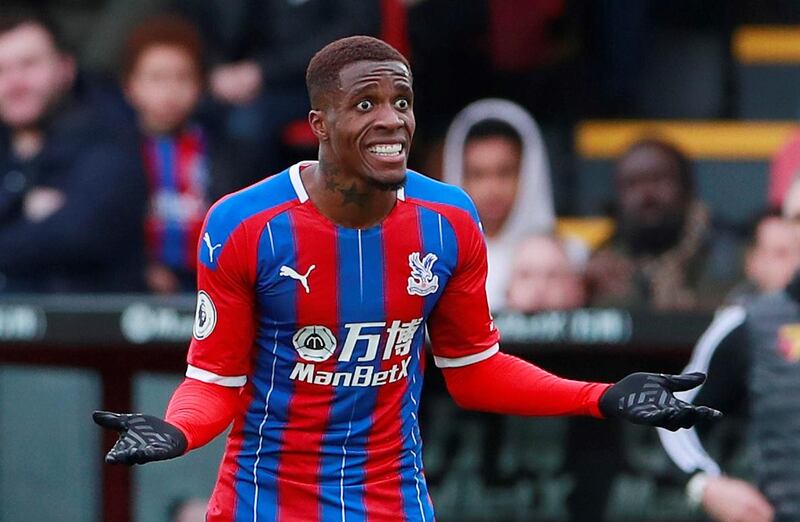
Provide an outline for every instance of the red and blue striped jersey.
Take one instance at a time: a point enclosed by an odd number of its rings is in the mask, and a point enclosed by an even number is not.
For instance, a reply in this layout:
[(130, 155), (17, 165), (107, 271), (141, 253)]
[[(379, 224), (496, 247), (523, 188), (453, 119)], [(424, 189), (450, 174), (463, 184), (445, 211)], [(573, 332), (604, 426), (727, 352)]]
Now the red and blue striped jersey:
[(145, 220), (145, 236), (149, 261), (159, 263), (177, 271), (194, 272), (196, 263), (195, 250), (205, 215), (210, 203), (208, 196), (209, 190), (208, 155), (204, 134), (199, 127), (189, 127), (172, 136), (146, 137), (142, 139), (142, 153), (149, 193), (148, 211)]
[(424, 475), (417, 413), (423, 379), (425, 330), (429, 335), (436, 365), (453, 368), (481, 361), (498, 352), (498, 336), (488, 310), (485, 288), (486, 250), (475, 207), (463, 191), (411, 171), (392, 211), (379, 225), (366, 229), (345, 228), (330, 221), (311, 202), (301, 182), (301, 164), (223, 199), (208, 212), (199, 247), (197, 317), (188, 359), (187, 377), (224, 386), (242, 387), (242, 408), (235, 418), (208, 512), (208, 521), (337, 520), (431, 521), (434, 517)]

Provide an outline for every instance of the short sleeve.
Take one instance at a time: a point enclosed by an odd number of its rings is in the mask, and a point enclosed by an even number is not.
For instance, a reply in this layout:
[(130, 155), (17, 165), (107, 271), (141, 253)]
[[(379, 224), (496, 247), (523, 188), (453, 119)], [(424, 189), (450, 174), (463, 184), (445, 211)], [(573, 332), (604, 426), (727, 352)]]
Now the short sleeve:
[(486, 282), (488, 265), (485, 241), (477, 223), (465, 213), (463, 223), (457, 223), (456, 230), (459, 252), (457, 265), (428, 321), (428, 329), (431, 341), (435, 364), (442, 368), (449, 368), (465, 366), (479, 362), (492, 356), (498, 351), (499, 334), (494, 325), (489, 309), (486, 288)]
[(216, 238), (208, 232), (211, 227), (206, 225), (201, 236), (198, 252), (198, 294), (193, 337), (189, 350), (186, 376), (200, 381), (232, 387), (244, 386), (250, 371), (250, 358), (255, 336), (255, 293), (254, 289), (255, 269), (255, 253), (248, 245), (245, 226), (241, 224), (226, 238)]

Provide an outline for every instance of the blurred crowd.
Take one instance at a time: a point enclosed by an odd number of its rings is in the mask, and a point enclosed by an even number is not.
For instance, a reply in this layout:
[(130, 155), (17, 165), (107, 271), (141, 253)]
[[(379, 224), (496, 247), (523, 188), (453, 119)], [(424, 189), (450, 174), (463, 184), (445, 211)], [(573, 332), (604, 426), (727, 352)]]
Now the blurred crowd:
[[(704, 310), (784, 287), (798, 262), (800, 245), (779, 211), (798, 166), (800, 138), (793, 138), (774, 161), (768, 207), (746, 232), (721, 225), (698, 193), (691, 160), (673, 143), (645, 135), (618, 158), (614, 167), (614, 194), (604, 218), (610, 225), (599, 238), (564, 232), (559, 225), (569, 211), (563, 160), (553, 161), (539, 123), (570, 125), (576, 117), (629, 113), (639, 65), (634, 51), (620, 56), (618, 43), (633, 43), (655, 25), (654, 2), (611, 2), (602, 10), (566, 0), (533, 0), (456, 2), (444, 0), (321, 1), (77, 0), (73, 2), (5, 2), (0, 10), (0, 291), (7, 293), (56, 292), (148, 292), (164, 294), (193, 291), (197, 238), (206, 211), (217, 198), (280, 171), (297, 160), (316, 158), (316, 143), (306, 123), (305, 66), (314, 52), (335, 38), (352, 34), (381, 36), (411, 57), (415, 73), (419, 127), (411, 167), (464, 188), (475, 202), (483, 224), (489, 252), (488, 292), (492, 308), (525, 312), (593, 306), (652, 307), (659, 310)], [(712, 29), (721, 31), (736, 21), (726, 3), (712, 1), (705, 9), (721, 13)], [(783, 3), (775, 2), (768, 12), (787, 17)], [(618, 35), (612, 29), (624, 21), (629, 29)]]
[[(720, 219), (700, 192), (693, 159), (674, 142), (652, 134), (638, 137), (614, 160), (612, 194), (604, 215), (575, 217), (572, 132), (578, 119), (598, 117), (687, 117), (731, 117), (725, 96), (701, 89), (703, 96), (690, 96), (661, 84), (680, 74), (712, 74), (714, 85), (726, 83), (724, 72), (698, 66), (655, 74), (645, 50), (660, 47), (668, 57), (683, 52), (682, 42), (700, 38), (714, 49), (728, 48), (732, 29), (745, 22), (800, 23), (800, 5), (790, 0), (747, 1), (559, 0), (6, 0), (0, 3), (0, 293), (63, 293), (142, 292), (169, 294), (194, 292), (198, 236), (206, 212), (218, 198), (280, 171), (298, 161), (316, 159), (316, 141), (306, 122), (305, 68), (313, 53), (335, 38), (359, 33), (381, 37), (410, 57), (414, 74), (417, 127), (410, 167), (463, 188), (475, 202), (486, 236), (489, 264), (487, 288), (492, 309), (529, 313), (597, 306), (693, 311), (752, 302), (757, 296), (785, 289), (800, 267), (800, 132), (791, 137), (771, 161), (763, 208), (744, 229)], [(171, 520), (200, 520), (204, 503), (192, 500), (176, 503)]]

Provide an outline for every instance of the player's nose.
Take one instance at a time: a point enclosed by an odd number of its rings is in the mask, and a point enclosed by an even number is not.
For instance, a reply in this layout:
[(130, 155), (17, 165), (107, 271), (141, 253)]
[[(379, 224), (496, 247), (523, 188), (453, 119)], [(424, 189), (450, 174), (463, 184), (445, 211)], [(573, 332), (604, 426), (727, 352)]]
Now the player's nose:
[(384, 128), (392, 130), (403, 128), (404, 122), (397, 110), (390, 104), (381, 104), (377, 109), (375, 116), (375, 125), (378, 127)]

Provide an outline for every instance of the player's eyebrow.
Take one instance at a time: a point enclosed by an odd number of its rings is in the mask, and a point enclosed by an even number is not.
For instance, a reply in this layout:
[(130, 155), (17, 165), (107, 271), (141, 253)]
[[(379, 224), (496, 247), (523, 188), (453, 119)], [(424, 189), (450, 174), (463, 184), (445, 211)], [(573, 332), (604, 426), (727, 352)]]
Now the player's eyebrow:
[[(378, 86), (378, 81), (376, 80), (366, 79), (361, 81), (347, 93), (347, 98), (350, 99), (365, 95), (375, 90)], [(405, 94), (411, 94), (413, 90), (408, 79), (404, 77), (398, 77), (393, 82), (394, 87), (400, 89)]]
[(348, 97), (357, 97), (374, 90), (377, 87), (378, 83), (376, 80), (368, 80), (356, 86), (348, 92)]
[(400, 79), (394, 80), (394, 86), (400, 90), (407, 94), (413, 94), (413, 88), (410, 82), (406, 78)]

